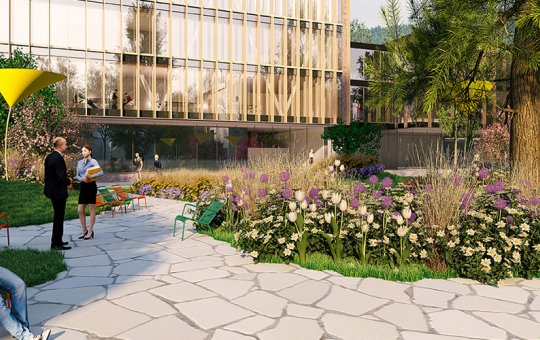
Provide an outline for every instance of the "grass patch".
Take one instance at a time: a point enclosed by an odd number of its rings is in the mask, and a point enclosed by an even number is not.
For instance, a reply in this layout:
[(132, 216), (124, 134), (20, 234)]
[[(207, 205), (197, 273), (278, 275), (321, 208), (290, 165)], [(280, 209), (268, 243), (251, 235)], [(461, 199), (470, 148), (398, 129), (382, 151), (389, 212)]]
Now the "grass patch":
[[(53, 221), (53, 208), (50, 200), (44, 196), (42, 184), (16, 181), (10, 181), (0, 180), (0, 211), (8, 211), (9, 227), (15, 227), (29, 225), (49, 223)], [(69, 191), (69, 197), (67, 201), (66, 207), (65, 220), (78, 218), (77, 207), (79, 190)]]
[[(353, 258), (348, 258), (336, 264), (329, 255), (317, 253), (312, 253), (306, 255), (306, 263), (302, 266), (307, 269), (311, 269), (320, 271), (327, 270), (332, 270), (345, 276), (352, 277), (367, 278), (367, 277), (384, 279), (390, 281), (413, 282), (426, 278), (439, 279), (445, 279), (458, 277), (457, 273), (450, 269), (443, 271), (434, 271), (421, 264), (412, 264), (400, 269), (393, 269), (388, 266), (380, 265), (363, 265)], [(234, 233), (220, 228), (214, 229), (214, 239), (230, 243), (234, 242)], [(283, 263), (282, 259), (278, 257), (273, 257), (264, 261), (268, 263)], [(199, 230), (196, 232), (212, 236), (208, 230)], [(299, 264), (297, 254), (291, 262)]]
[(58, 273), (67, 270), (62, 252), (56, 251), (41, 251), (34, 249), (6, 249), (0, 251), (0, 266), (9, 269), (20, 277), (29, 287), (41, 284), (55, 279)]

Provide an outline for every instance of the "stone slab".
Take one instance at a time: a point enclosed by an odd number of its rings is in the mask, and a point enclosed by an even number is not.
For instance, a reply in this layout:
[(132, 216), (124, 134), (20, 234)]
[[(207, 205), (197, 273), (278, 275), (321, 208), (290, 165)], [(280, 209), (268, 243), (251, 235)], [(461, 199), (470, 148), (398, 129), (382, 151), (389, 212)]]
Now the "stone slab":
[(200, 327), (204, 329), (210, 329), (230, 323), (253, 315), (252, 312), (222, 299), (213, 297), (214, 298), (203, 299), (187, 302), (175, 304), (175, 307), (184, 315), (194, 322)]
[(383, 340), (398, 339), (399, 335), (395, 326), (383, 322), (368, 320), (363, 318), (327, 313), (322, 318), (322, 322), (327, 333), (329, 334), (345, 340)]

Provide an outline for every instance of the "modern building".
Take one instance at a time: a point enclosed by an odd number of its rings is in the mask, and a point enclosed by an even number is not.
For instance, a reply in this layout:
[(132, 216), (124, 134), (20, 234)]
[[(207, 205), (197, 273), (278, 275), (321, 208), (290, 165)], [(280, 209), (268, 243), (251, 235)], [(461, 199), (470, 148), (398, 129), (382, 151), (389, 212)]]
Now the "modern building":
[[(284, 136), (278, 144), (288, 151), (307, 155), (310, 148), (320, 152), (324, 149), (320, 134), (326, 125), (349, 120), (349, 0), (37, 0), (0, 0), (0, 53), (8, 54), (18, 48), (35, 56), (40, 68), (64, 74), (68, 80), (57, 84), (57, 92), (65, 102), (81, 116), (90, 117), (92, 122), (126, 126), (184, 126), (183, 132), (196, 136), (198, 143), (220, 140), (228, 151), (226, 158), (247, 158), (247, 152), (234, 156), (237, 143), (246, 143), (245, 148), (250, 149), (250, 141), (262, 135), (276, 134)], [(175, 148), (167, 134), (155, 137), (152, 152), (159, 151), (159, 143)], [(266, 148), (259, 140), (252, 148)], [(183, 149), (186, 145), (176, 145), (176, 150)], [(184, 158), (200, 156), (184, 154)]]

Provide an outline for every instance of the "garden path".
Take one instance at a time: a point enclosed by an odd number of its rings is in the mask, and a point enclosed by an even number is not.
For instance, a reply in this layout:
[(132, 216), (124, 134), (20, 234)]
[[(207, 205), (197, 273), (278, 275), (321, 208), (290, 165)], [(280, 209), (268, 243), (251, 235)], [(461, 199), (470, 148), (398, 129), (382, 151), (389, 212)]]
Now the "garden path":
[[(111, 218), (110, 213), (98, 216), (95, 230), (97, 238), (85, 241), (76, 239), (80, 232), (79, 221), (66, 221), (65, 234), (75, 248), (65, 252), (68, 271), (60, 274), (54, 281), (28, 289), (30, 322), (37, 332), (43, 327), (52, 328), (52, 339), (131, 339), (135, 340), (202, 339), (224, 340), (229, 339), (297, 340), (336, 339), (488, 339), (540, 338), (540, 280), (509, 280), (499, 289), (463, 279), (445, 280), (424, 280), (414, 283), (391, 282), (377, 279), (348, 278), (333, 272), (320, 272), (282, 264), (253, 264), (252, 258), (242, 256), (227, 244), (189, 230), (185, 241), (172, 237), (172, 219), (180, 210), (182, 203), (163, 199), (149, 198), (149, 208)], [(12, 229), (12, 242), (16, 245), (47, 249), (49, 245), (51, 224)], [(0, 340), (11, 339), (1, 329)]]

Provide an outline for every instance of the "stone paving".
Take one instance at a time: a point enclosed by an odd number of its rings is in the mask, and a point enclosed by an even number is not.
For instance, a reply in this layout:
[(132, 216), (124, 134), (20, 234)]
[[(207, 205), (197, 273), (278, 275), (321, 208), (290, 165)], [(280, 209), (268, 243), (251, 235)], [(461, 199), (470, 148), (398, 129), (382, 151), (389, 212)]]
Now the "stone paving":
[[(45, 327), (53, 329), (51, 339), (131, 339), (136, 340), (201, 339), (227, 340), (232, 339), (293, 340), (339, 339), (445, 339), (538, 339), (540, 335), (540, 280), (509, 280), (499, 289), (468, 280), (424, 280), (414, 283), (393, 282), (376, 279), (347, 278), (330, 271), (320, 272), (282, 264), (254, 264), (250, 257), (239, 254), (227, 244), (189, 230), (185, 241), (172, 237), (172, 219), (181, 209), (181, 202), (149, 198), (149, 208), (111, 218), (110, 213), (98, 216), (95, 228), (95, 240), (76, 240), (81, 231), (77, 220), (66, 221), (65, 236), (72, 241), (73, 249), (65, 252), (68, 271), (61, 273), (55, 281), (28, 289), (30, 322), (36, 332)], [(12, 229), (12, 244), (44, 249), (49, 247), (51, 224)], [(3, 330), (0, 339), (10, 339)]]

